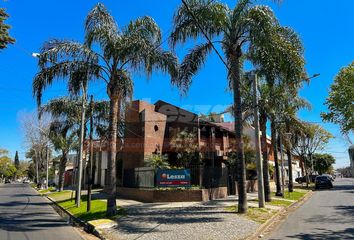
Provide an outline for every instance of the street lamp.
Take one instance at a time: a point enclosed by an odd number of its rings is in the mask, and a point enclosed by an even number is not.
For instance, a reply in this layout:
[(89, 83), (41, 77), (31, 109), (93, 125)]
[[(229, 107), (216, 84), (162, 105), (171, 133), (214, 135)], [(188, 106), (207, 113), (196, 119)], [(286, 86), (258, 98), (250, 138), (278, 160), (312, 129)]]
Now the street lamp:
[(304, 80), (307, 81), (312, 79), (315, 78), (319, 77), (321, 74), (319, 73), (315, 73), (317, 74), (314, 74), (310, 77), (305, 78)]
[(32, 53), (31, 55), (33, 56), (31, 57), (38, 58), (40, 57), (40, 53)]

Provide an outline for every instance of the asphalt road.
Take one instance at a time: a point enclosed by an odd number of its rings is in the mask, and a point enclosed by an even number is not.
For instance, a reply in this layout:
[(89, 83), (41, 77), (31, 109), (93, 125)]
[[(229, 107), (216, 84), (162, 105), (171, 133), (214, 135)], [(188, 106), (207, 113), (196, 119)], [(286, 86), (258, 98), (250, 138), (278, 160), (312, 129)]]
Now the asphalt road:
[(337, 179), (334, 183), (334, 189), (330, 190), (324, 190), (316, 191), (310, 200), (294, 212), (290, 214), (283, 224), (268, 237), (265, 239), (274, 240), (294, 239), (313, 240), (350, 240), (354, 239), (354, 179)]
[(64, 221), (60, 217), (53, 209), (44, 198), (40, 197), (28, 184), (7, 184), (3, 185), (0, 185), (0, 240), (82, 240), (82, 239), (78, 232)]

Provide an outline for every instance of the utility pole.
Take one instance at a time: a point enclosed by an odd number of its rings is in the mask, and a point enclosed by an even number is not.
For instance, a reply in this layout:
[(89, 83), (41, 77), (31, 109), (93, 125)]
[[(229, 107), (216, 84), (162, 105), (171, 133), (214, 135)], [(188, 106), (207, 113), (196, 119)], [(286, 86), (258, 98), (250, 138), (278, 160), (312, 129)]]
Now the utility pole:
[(49, 156), (48, 145), (47, 143), (46, 150), (46, 186), (45, 186), (47, 190), (49, 185), (49, 183), (48, 185), (49, 175)]
[(39, 181), (39, 165), (38, 161), (39, 161), (38, 155), (38, 151), (35, 149), (34, 148), (36, 163), (36, 183), (38, 187)]
[(281, 180), (282, 192), (284, 198), (285, 196), (285, 190), (284, 192), (285, 184), (285, 180), (284, 163), (283, 150), (282, 137), (280, 131), (278, 136), (279, 138), (280, 151), (281, 159), (281, 174), (282, 182)]
[(263, 177), (263, 172), (262, 159), (260, 142), (259, 125), (259, 120), (258, 111), (259, 113), (258, 104), (258, 94), (257, 87), (258, 83), (257, 74), (254, 74), (253, 79), (253, 100), (254, 120), (255, 136), (256, 158), (257, 171), (258, 185), (258, 190), (259, 208), (264, 208), (265, 206), (264, 186)]
[(91, 197), (92, 181), (92, 176), (93, 158), (93, 95), (91, 95), (90, 98), (90, 147), (89, 164), (88, 183), (88, 187), (87, 198), (88, 196), (87, 203), (87, 211), (88, 213), (91, 209)]
[(291, 136), (289, 124), (290, 123), (286, 122), (286, 126), (287, 134), (286, 132), (287, 147), (286, 152), (288, 160), (288, 166), (289, 178), (288, 189), (289, 193), (293, 192), (293, 176), (292, 161), (292, 157), (291, 148), (292, 150)]
[(84, 136), (85, 126), (85, 122), (86, 94), (86, 87), (84, 83), (82, 85), (82, 93), (83, 91), (82, 98), (82, 108), (81, 121), (80, 138), (80, 142), (79, 140), (80, 147), (78, 163), (78, 172), (77, 176), (78, 176), (77, 186), (76, 203), (77, 207), (80, 207), (81, 195), (82, 174), (83, 162), (83, 154)]

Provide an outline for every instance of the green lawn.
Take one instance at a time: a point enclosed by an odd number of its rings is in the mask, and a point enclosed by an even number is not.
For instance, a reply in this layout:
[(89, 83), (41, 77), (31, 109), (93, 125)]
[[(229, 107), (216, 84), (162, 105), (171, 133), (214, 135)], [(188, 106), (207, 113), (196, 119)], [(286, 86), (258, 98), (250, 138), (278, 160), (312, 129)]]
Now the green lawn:
[(294, 189), (299, 190), (305, 190), (310, 191), (308, 190), (313, 190), (315, 189), (315, 185), (314, 183), (310, 183), (308, 188), (306, 185), (307, 184), (304, 184), (300, 186), (294, 186)]
[(57, 190), (53, 187), (50, 187), (47, 189), (38, 190), (39, 193), (41, 194), (45, 194), (50, 193), (55, 191)]
[[(274, 215), (277, 211), (265, 208), (261, 208), (253, 207), (249, 206), (248, 209), (247, 213), (244, 216), (249, 219), (256, 222), (263, 224), (264, 223)], [(237, 213), (237, 205), (235, 206), (227, 207), (226, 210), (228, 211)]]
[(268, 203), (268, 201), (266, 204), (274, 206), (289, 206), (294, 202), (285, 200), (277, 199), (272, 199), (272, 201)]
[[(299, 200), (304, 196), (305, 196), (308, 191), (309, 190), (294, 190), (294, 191), (290, 193), (286, 190), (284, 195), (286, 196), (283, 198), (290, 200), (298, 201)], [(273, 191), (272, 196), (275, 197), (275, 193)]]
[[(83, 196), (81, 201), (80, 208), (76, 207), (75, 201), (70, 199), (57, 202), (59, 205), (72, 214), (80, 219), (85, 221), (89, 221), (98, 219), (102, 219), (107, 218), (106, 215), (106, 209), (107, 205), (106, 201), (100, 200), (92, 200), (91, 203), (91, 211), (89, 212), (86, 211), (87, 207), (87, 196)], [(119, 217), (124, 215), (124, 211), (122, 208), (118, 207), (118, 215), (111, 218), (114, 218)]]
[[(272, 201), (270, 202), (266, 202), (266, 205), (277, 206), (290, 206), (294, 201), (289, 200), (285, 199), (272, 198)], [(258, 204), (258, 199), (253, 199), (255, 200), (249, 200), (252, 202), (257, 202)]]

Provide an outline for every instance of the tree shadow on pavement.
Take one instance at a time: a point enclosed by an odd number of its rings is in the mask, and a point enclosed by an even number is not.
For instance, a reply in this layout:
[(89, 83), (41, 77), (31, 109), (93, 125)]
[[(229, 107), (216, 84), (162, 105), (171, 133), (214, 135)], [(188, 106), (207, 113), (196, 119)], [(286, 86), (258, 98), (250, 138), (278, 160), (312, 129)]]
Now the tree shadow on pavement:
[[(318, 228), (317, 227), (316, 231), (319, 231), (310, 234), (302, 233), (294, 235), (287, 236), (285, 237), (291, 239), (310, 240), (350, 240), (354, 239), (354, 228), (348, 228), (341, 230), (334, 230), (336, 231), (326, 229)], [(270, 240), (281, 240), (283, 239), (274, 238), (268, 239)]]
[(45, 229), (50, 228), (57, 228), (58, 231), (60, 231), (60, 227), (66, 227), (68, 226), (66, 222), (61, 219), (38, 218), (32, 219), (34, 218), (24, 218), (20, 219), (8, 218), (0, 218), (0, 230), (2, 230), (14, 232), (21, 232), (36, 231)]

